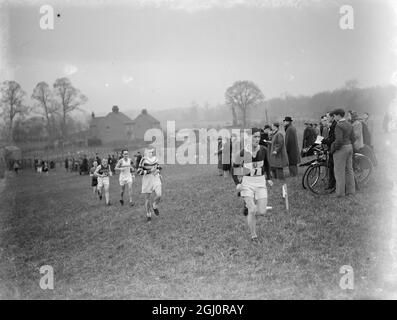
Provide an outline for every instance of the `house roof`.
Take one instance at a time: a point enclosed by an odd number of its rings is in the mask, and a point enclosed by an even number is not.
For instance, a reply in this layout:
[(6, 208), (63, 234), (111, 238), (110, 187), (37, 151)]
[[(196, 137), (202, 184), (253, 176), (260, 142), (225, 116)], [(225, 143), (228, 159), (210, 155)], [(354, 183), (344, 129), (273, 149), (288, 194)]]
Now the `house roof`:
[(155, 124), (159, 124), (161, 122), (149, 114), (146, 110), (147, 109), (143, 109), (141, 113), (133, 120), (133, 123), (135, 123), (139, 121), (143, 118), (147, 119), (151, 123)]
[(132, 123), (132, 121), (128, 116), (121, 112), (110, 112), (105, 118), (113, 117), (118, 119), (125, 123)]
[(102, 117), (96, 117), (92, 118), (92, 123), (90, 124), (96, 124), (100, 122), (105, 121), (110, 118), (115, 118), (126, 124), (132, 124), (133, 122), (128, 116), (123, 113), (118, 111), (117, 112), (113, 112), (113, 111)]

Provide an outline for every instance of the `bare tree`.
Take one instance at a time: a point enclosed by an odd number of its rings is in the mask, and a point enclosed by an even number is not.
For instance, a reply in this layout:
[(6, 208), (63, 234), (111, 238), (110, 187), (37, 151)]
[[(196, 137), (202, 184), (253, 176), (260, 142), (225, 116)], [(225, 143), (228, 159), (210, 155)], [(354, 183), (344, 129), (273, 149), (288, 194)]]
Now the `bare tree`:
[(231, 107), (233, 114), (233, 124), (235, 124), (237, 117), (236, 112), (236, 108), (240, 109), (242, 116), (242, 122), (244, 129), (246, 126), (246, 118), (247, 112), (250, 108), (255, 106), (264, 101), (264, 95), (255, 83), (251, 81), (236, 81), (232, 86), (228, 88), (225, 94), (226, 104)]
[(35, 108), (37, 112), (45, 117), (46, 121), (47, 131), (49, 139), (51, 139), (52, 135), (52, 122), (51, 118), (59, 109), (59, 105), (54, 101), (52, 92), (49, 86), (46, 82), (39, 82), (34, 89), (31, 98), (37, 101)]
[(7, 133), (7, 138), (11, 141), (13, 141), (13, 127), (14, 121), (17, 116), (23, 116), (29, 112), (29, 108), (23, 104), (23, 100), (26, 94), (19, 84), (14, 81), (4, 81), (0, 88), (1, 97), (0, 102), (1, 114), (5, 122), (8, 126)]
[(55, 81), (54, 86), (55, 93), (59, 100), (59, 106), (61, 110), (62, 118), (62, 133), (63, 139), (67, 139), (67, 128), (66, 123), (67, 119), (67, 115), (73, 111), (79, 108), (79, 106), (87, 102), (87, 97), (80, 92), (80, 90), (74, 87), (71, 82), (68, 78), (60, 78)]

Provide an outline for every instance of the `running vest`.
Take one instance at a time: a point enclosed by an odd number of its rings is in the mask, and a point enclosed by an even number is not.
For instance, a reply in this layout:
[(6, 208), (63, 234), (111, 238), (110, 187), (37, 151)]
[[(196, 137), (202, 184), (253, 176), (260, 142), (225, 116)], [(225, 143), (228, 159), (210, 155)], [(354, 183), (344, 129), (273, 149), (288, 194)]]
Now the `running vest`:
[(242, 167), (234, 169), (234, 175), (253, 176), (264, 176), (266, 173), (266, 178), (270, 181), (270, 167), (268, 159), (267, 150), (266, 148), (260, 145), (255, 157), (252, 156), (252, 153), (244, 149), (240, 153), (240, 158), (243, 162)]
[(139, 172), (141, 175), (145, 173), (144, 172), (148, 173), (154, 168), (161, 170), (161, 166), (160, 168), (157, 158), (157, 157), (150, 158), (143, 157), (140, 162), (139, 167)]
[(110, 166), (108, 165), (105, 167), (101, 165), (100, 164), (100, 169), (98, 170), (98, 174), (100, 175), (109, 176), (110, 168)]
[(120, 176), (125, 177), (129, 177), (131, 176), (132, 162), (132, 161), (129, 157), (127, 160), (123, 160), (125, 159), (123, 158), (119, 160), (120, 166)]

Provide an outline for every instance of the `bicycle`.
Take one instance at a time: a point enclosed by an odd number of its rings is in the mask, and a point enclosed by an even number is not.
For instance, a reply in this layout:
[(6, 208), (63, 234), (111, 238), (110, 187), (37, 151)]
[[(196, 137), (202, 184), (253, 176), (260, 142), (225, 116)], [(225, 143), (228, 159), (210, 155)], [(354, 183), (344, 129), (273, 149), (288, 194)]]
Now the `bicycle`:
[[(316, 155), (316, 159), (311, 160), (299, 166), (308, 166), (302, 178), (302, 184), (305, 190), (307, 188), (312, 192), (321, 195), (331, 194), (335, 190), (329, 188), (329, 151), (322, 145), (314, 145), (307, 150), (307, 153), (313, 152), (314, 155)], [(353, 167), (355, 183), (358, 188), (365, 186), (368, 182), (371, 176), (373, 168), (373, 165), (370, 159), (366, 156), (360, 153), (354, 152), (353, 157)]]

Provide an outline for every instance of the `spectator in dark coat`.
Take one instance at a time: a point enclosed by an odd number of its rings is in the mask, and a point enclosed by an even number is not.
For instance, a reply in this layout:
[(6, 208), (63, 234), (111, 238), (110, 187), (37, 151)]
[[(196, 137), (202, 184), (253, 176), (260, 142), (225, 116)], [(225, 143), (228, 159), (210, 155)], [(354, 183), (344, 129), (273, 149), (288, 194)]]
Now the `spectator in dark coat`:
[(269, 162), (271, 169), (272, 175), (275, 179), (284, 180), (284, 173), (283, 168), (288, 166), (288, 158), (286, 149), (285, 145), (284, 136), (279, 130), (279, 123), (273, 123), (272, 134), (272, 138), (269, 153)]
[(298, 143), (297, 133), (295, 128), (292, 124), (292, 118), (287, 116), (283, 121), (285, 130), (285, 144), (288, 157), (289, 167), (290, 176), (296, 176), (298, 172), (298, 168), (297, 166), (300, 162), (301, 159), (300, 154)]
[(228, 177), (230, 173), (231, 167), (231, 141), (229, 138), (225, 138), (225, 140), (222, 147), (222, 168), (224, 177)]

